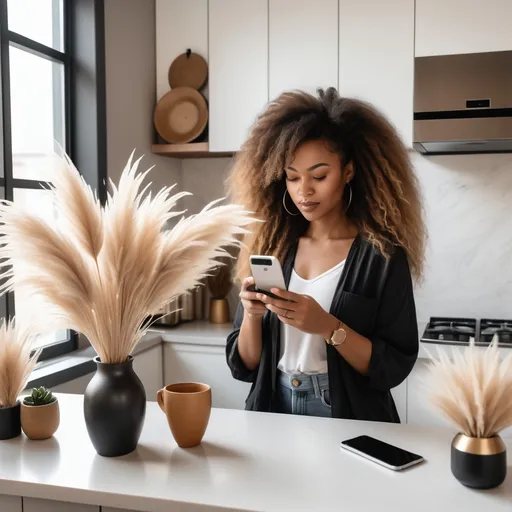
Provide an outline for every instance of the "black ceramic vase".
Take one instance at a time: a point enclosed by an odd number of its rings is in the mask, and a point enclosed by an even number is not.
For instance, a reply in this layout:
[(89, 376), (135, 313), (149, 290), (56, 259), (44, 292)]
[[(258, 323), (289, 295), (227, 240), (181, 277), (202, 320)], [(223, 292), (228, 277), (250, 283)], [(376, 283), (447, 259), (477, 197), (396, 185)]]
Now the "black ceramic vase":
[(488, 489), (496, 487), (503, 483), (505, 479), (507, 470), (506, 455), (506, 447), (502, 440), (498, 435), (490, 438), (476, 438), (468, 437), (462, 434), (458, 434), (454, 439), (451, 446), (451, 469), (454, 476), (463, 484), (469, 487), (477, 489)]
[(10, 407), (0, 408), (0, 440), (5, 440), (13, 438), (21, 435), (20, 405), (20, 402), (17, 402), (15, 406)]
[(143, 385), (133, 369), (133, 357), (129, 356), (128, 360), (124, 363), (116, 364), (103, 364), (97, 356), (94, 360), (97, 364), (97, 370), (87, 387), (84, 394), (84, 413), (87, 430), (92, 443), (98, 454), (108, 457), (116, 457), (132, 452), (137, 446), (144, 423), (146, 408), (146, 397)]

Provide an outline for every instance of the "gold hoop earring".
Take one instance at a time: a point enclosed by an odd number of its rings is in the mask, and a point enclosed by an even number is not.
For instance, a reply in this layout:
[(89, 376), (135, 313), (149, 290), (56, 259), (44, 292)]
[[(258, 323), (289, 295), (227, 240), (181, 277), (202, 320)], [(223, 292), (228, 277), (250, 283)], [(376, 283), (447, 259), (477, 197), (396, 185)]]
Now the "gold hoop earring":
[(349, 188), (349, 200), (347, 205), (345, 209), (345, 213), (347, 212), (351, 205), (353, 196), (352, 188), (350, 183), (347, 183), (347, 187)]
[(292, 216), (296, 216), (299, 215), (299, 212), (295, 213), (292, 213), (286, 206), (285, 200), (286, 200), (287, 189), (285, 189), (285, 191), (283, 195), (283, 201), (282, 199), (283, 206), (287, 213)]

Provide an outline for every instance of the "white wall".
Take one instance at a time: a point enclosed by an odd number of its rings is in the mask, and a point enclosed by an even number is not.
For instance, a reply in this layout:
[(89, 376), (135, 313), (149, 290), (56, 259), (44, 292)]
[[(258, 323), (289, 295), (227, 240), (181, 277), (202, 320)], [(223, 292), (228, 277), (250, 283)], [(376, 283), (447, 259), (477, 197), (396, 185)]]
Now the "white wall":
[[(413, 161), (423, 189), (429, 240), (425, 278), (422, 284), (416, 287), (416, 299), (418, 320), (425, 323), (430, 316), (460, 316), (512, 318), (512, 155), (469, 155), (425, 157), (413, 152)], [(183, 188), (196, 194), (189, 204), (194, 212), (209, 201), (224, 194), (223, 185), (231, 163), (231, 159), (207, 159), (203, 160), (184, 160), (182, 172)], [(234, 291), (229, 300), (236, 305), (237, 295)]]
[(181, 184), (184, 190), (192, 192), (194, 196), (190, 196), (183, 199), (183, 203), (188, 210), (187, 214), (194, 214), (199, 212), (209, 201), (226, 196), (224, 183), (232, 163), (232, 158), (210, 158), (206, 159), (185, 159), (182, 161), (181, 176)]
[(153, 113), (156, 100), (155, 96), (156, 68), (155, 45), (155, 0), (105, 0), (105, 30), (107, 117), (108, 175), (116, 183), (132, 150), (136, 148), (138, 156), (145, 154), (140, 168), (144, 170), (155, 164), (155, 168), (147, 179), (153, 182), (152, 189), (156, 191), (165, 186), (177, 183), (180, 190), (180, 161), (154, 155), (150, 152), (154, 134), (153, 121)]

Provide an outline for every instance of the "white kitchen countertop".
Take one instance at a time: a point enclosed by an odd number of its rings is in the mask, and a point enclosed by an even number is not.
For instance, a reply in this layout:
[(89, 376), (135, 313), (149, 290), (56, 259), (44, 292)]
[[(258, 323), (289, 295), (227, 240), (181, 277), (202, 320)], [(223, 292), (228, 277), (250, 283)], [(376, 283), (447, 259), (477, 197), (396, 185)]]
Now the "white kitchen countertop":
[[(233, 330), (233, 323), (222, 324), (220, 325), (210, 323), (206, 320), (202, 320), (180, 324), (172, 327), (153, 327), (150, 331), (151, 334), (159, 334), (163, 342), (174, 343), (195, 344), (225, 347), (227, 335)], [(420, 342), (418, 358), (430, 360), (432, 356), (437, 357), (437, 346), (447, 349), (450, 353), (452, 345), (441, 344), (440, 345)], [(504, 356), (510, 353), (511, 348), (504, 347), (499, 349), (502, 355)], [(419, 323), (419, 334), (421, 335), (425, 329), (426, 323)], [(485, 347), (477, 347), (478, 350), (485, 350)]]
[[(490, 491), (475, 491), (462, 486), (450, 473), (450, 444), (455, 431), (414, 426), (249, 412), (236, 410), (214, 409), (203, 443), (198, 447), (186, 450), (176, 447), (164, 417), (156, 403), (148, 403), (146, 420), (139, 446), (132, 454), (118, 458), (104, 458), (96, 454), (87, 435), (82, 412), (82, 397), (78, 395), (58, 395), (61, 407), (61, 425), (54, 438), (44, 441), (31, 441), (23, 436), (0, 443), (0, 494), (4, 494), (116, 507), (132, 510), (196, 512), (209, 510), (266, 511), (365, 511), (376, 510), (428, 512), (449, 510), (510, 512), (512, 501), (512, 468), (509, 461), (509, 476), (502, 486)], [(423, 455), (428, 462), (402, 472), (393, 472), (339, 448), (340, 441), (360, 434), (368, 434)]]
[(233, 322), (222, 324), (213, 324), (206, 320), (187, 322), (171, 327), (157, 326), (153, 326), (150, 331), (152, 333), (159, 333), (163, 342), (198, 344), (221, 346), (225, 346), (227, 336), (233, 329)]

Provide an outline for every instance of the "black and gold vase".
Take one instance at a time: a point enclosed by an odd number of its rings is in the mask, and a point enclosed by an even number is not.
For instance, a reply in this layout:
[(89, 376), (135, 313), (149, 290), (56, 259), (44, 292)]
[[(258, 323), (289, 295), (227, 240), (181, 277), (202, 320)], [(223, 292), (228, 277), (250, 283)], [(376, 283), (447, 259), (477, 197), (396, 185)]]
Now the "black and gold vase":
[(468, 437), (463, 434), (458, 434), (452, 442), (451, 449), (451, 469), (454, 476), (463, 484), (469, 487), (479, 489), (488, 489), (499, 486), (505, 479), (507, 470), (506, 455), (506, 447), (501, 437), (497, 436), (489, 438), (478, 438)]

